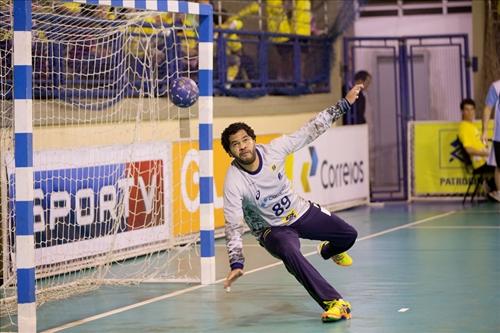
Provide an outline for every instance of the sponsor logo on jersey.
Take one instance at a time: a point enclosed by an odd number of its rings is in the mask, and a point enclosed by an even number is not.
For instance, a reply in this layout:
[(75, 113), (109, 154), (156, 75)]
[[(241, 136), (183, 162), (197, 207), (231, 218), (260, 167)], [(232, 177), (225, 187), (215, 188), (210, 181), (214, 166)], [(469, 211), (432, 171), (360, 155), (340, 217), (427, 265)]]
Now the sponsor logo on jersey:
[(263, 198), (260, 204), (260, 205), (262, 208), (266, 208), (268, 203), (273, 201), (274, 200), (283, 196), (283, 195), (286, 191), (286, 185), (284, 185), (280, 190), (278, 193), (272, 194), (267, 196)]
[(294, 220), (297, 216), (297, 214), (295, 210), (293, 208), (290, 213), (289, 213), (284, 217), (282, 218), (283, 222), (288, 223), (289, 223)]

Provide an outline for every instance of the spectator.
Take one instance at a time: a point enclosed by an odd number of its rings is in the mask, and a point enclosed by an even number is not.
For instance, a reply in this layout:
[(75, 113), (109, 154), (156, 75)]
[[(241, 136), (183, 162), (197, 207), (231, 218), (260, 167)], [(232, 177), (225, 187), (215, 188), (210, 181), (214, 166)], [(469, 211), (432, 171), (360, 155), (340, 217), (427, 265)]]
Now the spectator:
[(356, 72), (354, 78), (354, 85), (363, 84), (364, 88), (359, 95), (357, 102), (354, 106), (354, 112), (356, 116), (356, 124), (365, 124), (366, 122), (365, 112), (366, 108), (366, 100), (365, 91), (369, 86), (371, 82), (372, 77), (368, 72), (364, 70), (359, 70), (361, 71)]
[[(255, 67), (252, 59), (244, 53), (244, 49), (240, 37), (237, 33), (223, 34), (226, 41), (226, 60), (227, 70), (226, 79), (227, 83), (225, 88), (230, 88), (234, 80), (241, 80), (245, 81), (244, 86), (251, 89), (251, 85), (249, 79), (254, 77)], [(224, 10), (222, 10), (223, 23), (219, 27), (223, 29), (236, 30), (241, 30), (243, 26), (243, 22), (239, 19), (234, 17), (229, 17), (226, 15)]]
[(499, 80), (492, 83), (490, 87), (487, 95), (483, 112), (482, 123), (482, 139), (485, 144), (487, 141), (487, 127), (492, 111), (495, 110), (495, 120), (493, 144), (489, 157), (488, 164), (495, 166), (495, 182), (497, 191), (488, 193), (491, 197), (500, 203), (500, 80)]
[[(283, 0), (266, 0), (265, 4), (267, 31), (273, 33), (277, 33), (288, 34), (292, 32), (289, 20), (286, 11), (285, 5)], [(240, 10), (234, 17), (230, 18), (230, 20), (237, 18), (241, 19), (249, 15), (254, 15), (259, 14), (260, 10), (260, 5), (258, 2), (254, 2)], [(278, 43), (282, 43), (288, 41), (289, 38), (285, 36), (281, 37), (271, 37), (271, 41)]]
[[(366, 95), (365, 90), (370, 86), (372, 77), (370, 73), (365, 70), (361, 70), (356, 72), (354, 76), (354, 82), (351, 82), (343, 86), (342, 93), (344, 94), (351, 89), (354, 85), (359, 84), (363, 84), (365, 88), (363, 90), (359, 95), (359, 97), (356, 103), (353, 107), (353, 115), (355, 116), (354, 120), (352, 124), (363, 124), (367, 123), (365, 115), (366, 105)], [(344, 115), (343, 123), (345, 124), (349, 123)]]
[(198, 55), (197, 32), (198, 26), (199, 24), (197, 15), (187, 14), (183, 14), (180, 21), (175, 24), (177, 25), (181, 25), (185, 28), (178, 31), (178, 36), (181, 40), (181, 53), (180, 57), (182, 65), (181, 72), (194, 72), (198, 65)]
[(298, 35), (305, 36), (311, 36), (312, 22), (311, 4), (310, 0), (295, 0), (295, 6), (292, 13), (292, 28), (294, 33)]
[[(460, 103), (460, 107), (462, 112), (462, 120), (459, 126), (459, 131), (458, 135), (459, 139), (470, 158), (472, 162), (472, 166), (475, 171), (484, 174), (493, 174), (495, 168), (486, 164), (486, 159), (489, 154), (489, 149), (481, 139), (480, 131), (474, 123), (475, 118), (476, 106), (474, 100), (467, 98)], [(495, 182), (492, 177), (488, 177), (485, 181), (484, 186), (486, 194), (496, 190)]]
[[(295, 34), (304, 37), (299, 39), (301, 53), (300, 58), (301, 74), (300, 81), (305, 85), (306, 78), (311, 76), (313, 66), (308, 62), (311, 60), (309, 54), (309, 44), (312, 30), (312, 25), (311, 0), (296, 0), (294, 3), (294, 7), (292, 13), (292, 29)], [(305, 72), (309, 70), (309, 73)]]
[[(267, 31), (272, 33), (287, 34), (293, 33), (286, 11), (284, 0), (266, 0), (265, 7)], [(284, 80), (289, 77), (292, 72), (293, 60), (292, 54), (293, 48), (289, 45), (284, 44), (289, 40), (289, 36), (276, 36), (269, 39), (276, 45), (276, 50), (280, 57), (280, 62), (276, 69), (277, 69), (277, 80)], [(230, 20), (236, 19), (241, 19), (249, 15), (257, 15), (260, 11), (260, 6), (258, 2), (253, 2), (253, 3), (245, 7), (237, 13), (235, 17), (230, 18)]]

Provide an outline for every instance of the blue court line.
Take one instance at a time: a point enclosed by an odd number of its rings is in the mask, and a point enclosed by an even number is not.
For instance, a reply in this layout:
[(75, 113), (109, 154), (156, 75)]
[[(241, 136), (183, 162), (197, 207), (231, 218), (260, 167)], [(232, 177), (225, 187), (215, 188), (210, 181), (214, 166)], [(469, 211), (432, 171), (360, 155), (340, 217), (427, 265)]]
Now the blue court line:
[[(92, 316), (43, 331), (41, 333), (52, 333), (75, 327), (90, 322), (107, 317), (130, 310), (177, 296), (212, 285), (198, 285), (156, 297), (140, 302)], [(414, 226), (451, 215), (457, 212), (456, 209), (448, 212), (436, 215), (399, 226), (391, 228), (375, 233), (359, 238), (357, 242), (374, 238), (396, 231)], [(264, 266), (245, 272), (245, 276), (251, 274), (270, 268), (284, 264), (280, 261), (275, 263)], [(315, 251), (304, 254), (305, 257), (316, 254), (318, 252)], [(222, 283), (226, 278), (216, 280), (214, 284)]]

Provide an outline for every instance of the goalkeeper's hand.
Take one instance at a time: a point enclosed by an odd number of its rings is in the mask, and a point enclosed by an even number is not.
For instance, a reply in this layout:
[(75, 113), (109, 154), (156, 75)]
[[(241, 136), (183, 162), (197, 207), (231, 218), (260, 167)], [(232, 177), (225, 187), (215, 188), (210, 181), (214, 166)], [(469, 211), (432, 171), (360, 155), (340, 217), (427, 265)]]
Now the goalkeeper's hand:
[(356, 84), (347, 94), (345, 97), (346, 100), (352, 105), (357, 99), (361, 91), (364, 87), (363, 84)]
[(232, 270), (231, 270), (227, 276), (225, 281), (224, 282), (224, 289), (230, 288), (231, 284), (245, 273), (243, 271), (241, 268), (237, 268)]

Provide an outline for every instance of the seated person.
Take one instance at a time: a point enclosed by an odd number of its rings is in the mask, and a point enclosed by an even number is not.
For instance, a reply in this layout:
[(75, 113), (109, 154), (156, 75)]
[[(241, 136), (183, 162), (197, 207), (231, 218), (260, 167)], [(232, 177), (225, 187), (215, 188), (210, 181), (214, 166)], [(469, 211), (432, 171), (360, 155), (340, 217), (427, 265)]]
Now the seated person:
[[(494, 170), (494, 167), (486, 164), (486, 160), (489, 155), (489, 149), (483, 142), (481, 139), (481, 134), (478, 127), (474, 124), (475, 116), (475, 104), (474, 100), (467, 98), (461, 102), (460, 106), (462, 113), (462, 120), (459, 126), (459, 132), (458, 137), (471, 160), (474, 171), (479, 172), (484, 174), (489, 173), (493, 174)], [(494, 181), (492, 176), (486, 179), (484, 184), (485, 192), (489, 193), (496, 190)]]

